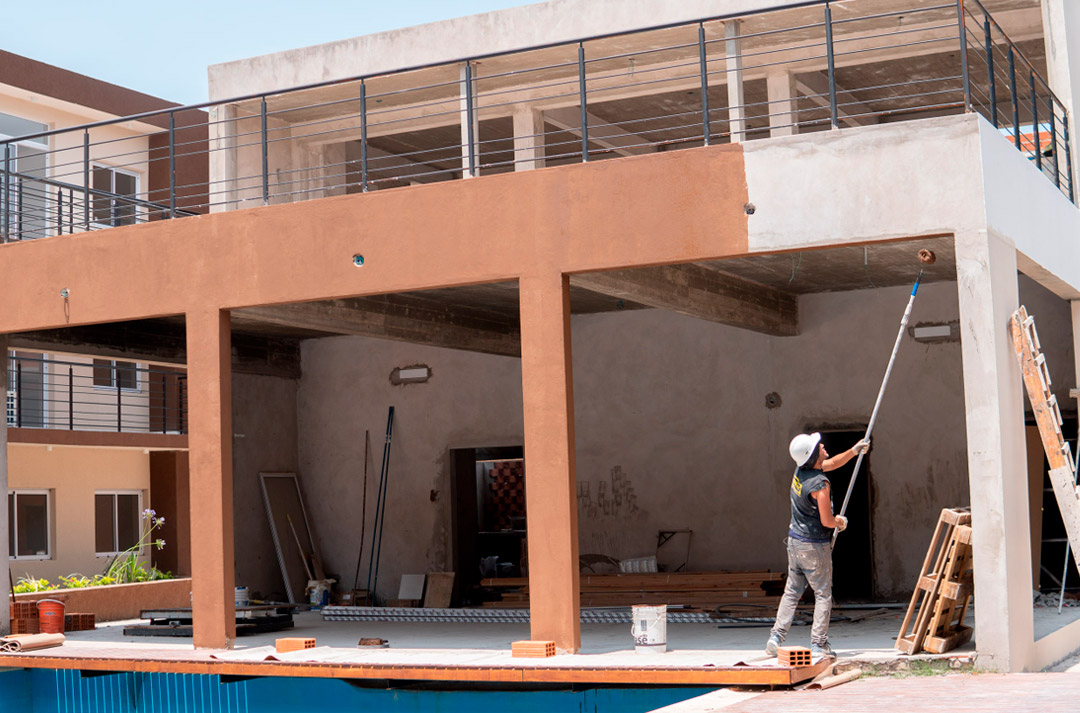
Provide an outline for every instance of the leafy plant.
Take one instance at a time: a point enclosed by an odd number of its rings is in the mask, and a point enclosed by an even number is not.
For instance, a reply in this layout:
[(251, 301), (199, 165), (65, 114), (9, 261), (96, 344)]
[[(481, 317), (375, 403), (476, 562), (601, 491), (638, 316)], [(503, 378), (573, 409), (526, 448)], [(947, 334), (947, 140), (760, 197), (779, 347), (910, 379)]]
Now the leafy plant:
[(24, 577), (20, 577), (14, 588), (15, 594), (24, 593), (30, 593), (48, 591), (58, 589), (61, 585), (50, 583), (47, 579), (34, 577), (28, 574)]
[(112, 560), (101, 577), (109, 579), (111, 583), (129, 583), (171, 578), (171, 573), (163, 572), (152, 566), (148, 569), (141, 559), (141, 551), (148, 546), (154, 546), (159, 550), (163, 549), (166, 543), (163, 539), (153, 539), (153, 532), (164, 524), (164, 517), (158, 517), (153, 509), (147, 509), (142, 512), (142, 522), (139, 540), (134, 545), (118, 555)]

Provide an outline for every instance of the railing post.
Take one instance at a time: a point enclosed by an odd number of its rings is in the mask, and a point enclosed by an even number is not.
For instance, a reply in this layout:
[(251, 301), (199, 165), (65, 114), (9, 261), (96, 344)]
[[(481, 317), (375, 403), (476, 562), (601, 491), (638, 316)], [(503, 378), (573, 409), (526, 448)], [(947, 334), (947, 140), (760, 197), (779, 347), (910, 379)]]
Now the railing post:
[(263, 205), (269, 205), (269, 178), (268, 155), (268, 130), (267, 103), (264, 95), (261, 100), (261, 133), (260, 137), (261, 155), (262, 195), (263, 201)]
[(6, 243), (10, 240), (10, 201), (11, 161), (11, 143), (4, 144), (4, 171), (3, 182), (0, 186), (1, 191), (0, 198), (0, 220), (2, 220), (2, 228), (3, 242)]
[(586, 84), (585, 55), (583, 43), (579, 41), (578, 46), (579, 97), (581, 126), (582, 158), (582, 162), (588, 162), (589, 158), (588, 139), (587, 89)]
[(169, 150), (169, 193), (170, 219), (176, 218), (176, 167), (175, 132), (175, 112), (169, 112), (169, 130), (168, 134)]
[(701, 83), (703, 128), (704, 146), (711, 146), (710, 107), (708, 93), (708, 66), (704, 24), (699, 22), (698, 32), (699, 38), (699, 56), (701, 79)]
[(1033, 122), (1033, 136), (1036, 165), (1041, 171), (1042, 167), (1041, 136), (1038, 114), (1038, 101), (1033, 69), (1029, 74), (1029, 81)]
[(16, 427), (21, 428), (22, 426), (22, 364), (21, 359), (15, 359), (16, 365)]
[(1060, 179), (1056, 129), (1056, 116), (1053, 97), (1050, 97), (1050, 110), (1049, 123), (1051, 143), (1051, 152), (1055, 184), (1060, 190), (1061, 184)]
[(74, 430), (74, 410), (73, 405), (74, 401), (73, 378), (73, 367), (69, 365), (69, 383), (68, 392), (69, 430)]
[(1074, 189), (1072, 159), (1068, 112), (1063, 110), (1063, 136), (1065, 147), (1067, 179), (1068, 195), (1071, 202), (1075, 202)]
[(996, 76), (994, 60), (992, 35), (991, 28), (991, 21), (989, 15), (984, 15), (984, 30), (988, 72), (992, 123), (995, 128), (999, 127), (997, 102), (996, 87)]
[(57, 235), (63, 235), (63, 199), (62, 188), (57, 188), (56, 195), (56, 229)]
[(964, 5), (964, 0), (956, 0), (961, 62), (964, 97), (965, 111), (968, 112), (972, 111), (971, 89), (968, 64), (966, 20)]
[(1014, 138), (1014, 142), (1017, 150), (1021, 150), (1022, 146), (1019, 113), (1019, 97), (1017, 88), (1015, 62), (1015, 55), (1014, 48), (1010, 42), (1008, 51), (1010, 82), (1010, 90), (1012, 109), (1012, 118)]
[(19, 175), (16, 185), (16, 238), (22, 241), (24, 227), (23, 223), (24, 217), (24, 179)]
[[(166, 377), (164, 371), (161, 375), (161, 388), (162, 398), (161, 413), (162, 427), (161, 432), (166, 434), (167, 430), (168, 413), (167, 404), (167, 397), (168, 399)], [(148, 371), (148, 375), (152, 372)]]
[(85, 231), (90, 231), (90, 198), (91, 194), (90, 173), (90, 138), (88, 129), (85, 129), (83, 140), (83, 168), (84, 188), (83, 227)]
[(117, 399), (117, 431), (122, 432), (122, 390), (120, 382), (120, 368), (114, 360), (113, 365), (113, 377), (116, 389)]
[(466, 133), (469, 177), (477, 176), (476, 166), (476, 152), (474, 92), (471, 62), (466, 61), (464, 66), (465, 78), (466, 110), (466, 120), (467, 124)]
[(366, 84), (362, 78), (360, 88), (361, 149), (361, 178), (362, 192), (368, 192), (368, 145), (367, 134), (368, 126), (367, 117)]
[(831, 3), (825, 2), (825, 22), (829, 93), (830, 115), (831, 126), (834, 130), (839, 128), (839, 122), (835, 72), (835, 62), (832, 20)]

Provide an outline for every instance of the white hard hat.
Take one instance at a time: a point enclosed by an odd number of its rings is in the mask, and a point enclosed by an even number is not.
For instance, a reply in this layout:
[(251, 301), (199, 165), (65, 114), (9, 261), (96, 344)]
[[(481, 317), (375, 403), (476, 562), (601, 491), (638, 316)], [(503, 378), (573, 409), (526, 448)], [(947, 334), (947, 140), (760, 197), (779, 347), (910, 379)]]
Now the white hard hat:
[(821, 440), (821, 434), (816, 432), (811, 434), (800, 434), (793, 438), (789, 446), (789, 453), (798, 466), (802, 466), (808, 463), (817, 452), (818, 446)]

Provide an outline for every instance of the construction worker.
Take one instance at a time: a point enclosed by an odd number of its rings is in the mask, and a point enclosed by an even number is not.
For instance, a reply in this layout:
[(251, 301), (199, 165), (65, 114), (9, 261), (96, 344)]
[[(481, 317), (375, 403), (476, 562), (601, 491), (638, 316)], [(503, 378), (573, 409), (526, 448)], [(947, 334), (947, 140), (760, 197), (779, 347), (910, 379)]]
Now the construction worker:
[(790, 487), (791, 517), (787, 539), (788, 573), (785, 591), (781, 600), (775, 622), (765, 648), (767, 655), (776, 656), (778, 647), (783, 644), (794, 617), (797, 606), (807, 586), (811, 587), (815, 595), (814, 619), (811, 634), (811, 652), (813, 657), (836, 658), (827, 640), (832, 606), (832, 544), (833, 530), (842, 531), (847, 527), (847, 517), (833, 514), (830, 482), (825, 473), (841, 467), (869, 448), (869, 440), (863, 439), (841, 454), (831, 457), (821, 443), (821, 434), (798, 434), (790, 443), (789, 452), (797, 466)]

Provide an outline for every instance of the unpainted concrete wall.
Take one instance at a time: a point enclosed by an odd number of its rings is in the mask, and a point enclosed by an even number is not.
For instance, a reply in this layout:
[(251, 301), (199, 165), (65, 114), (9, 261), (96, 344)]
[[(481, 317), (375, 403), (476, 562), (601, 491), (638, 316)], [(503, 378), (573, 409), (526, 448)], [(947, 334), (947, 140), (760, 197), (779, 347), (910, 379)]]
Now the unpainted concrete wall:
[[(284, 601), (284, 587), (268, 524), (258, 474), (262, 472), (297, 472), (297, 380), (233, 373), (233, 447), (235, 570), (237, 586), (248, 586), (252, 593), (270, 596), (276, 593)], [(192, 492), (192, 499), (197, 502), (198, 493)]]

